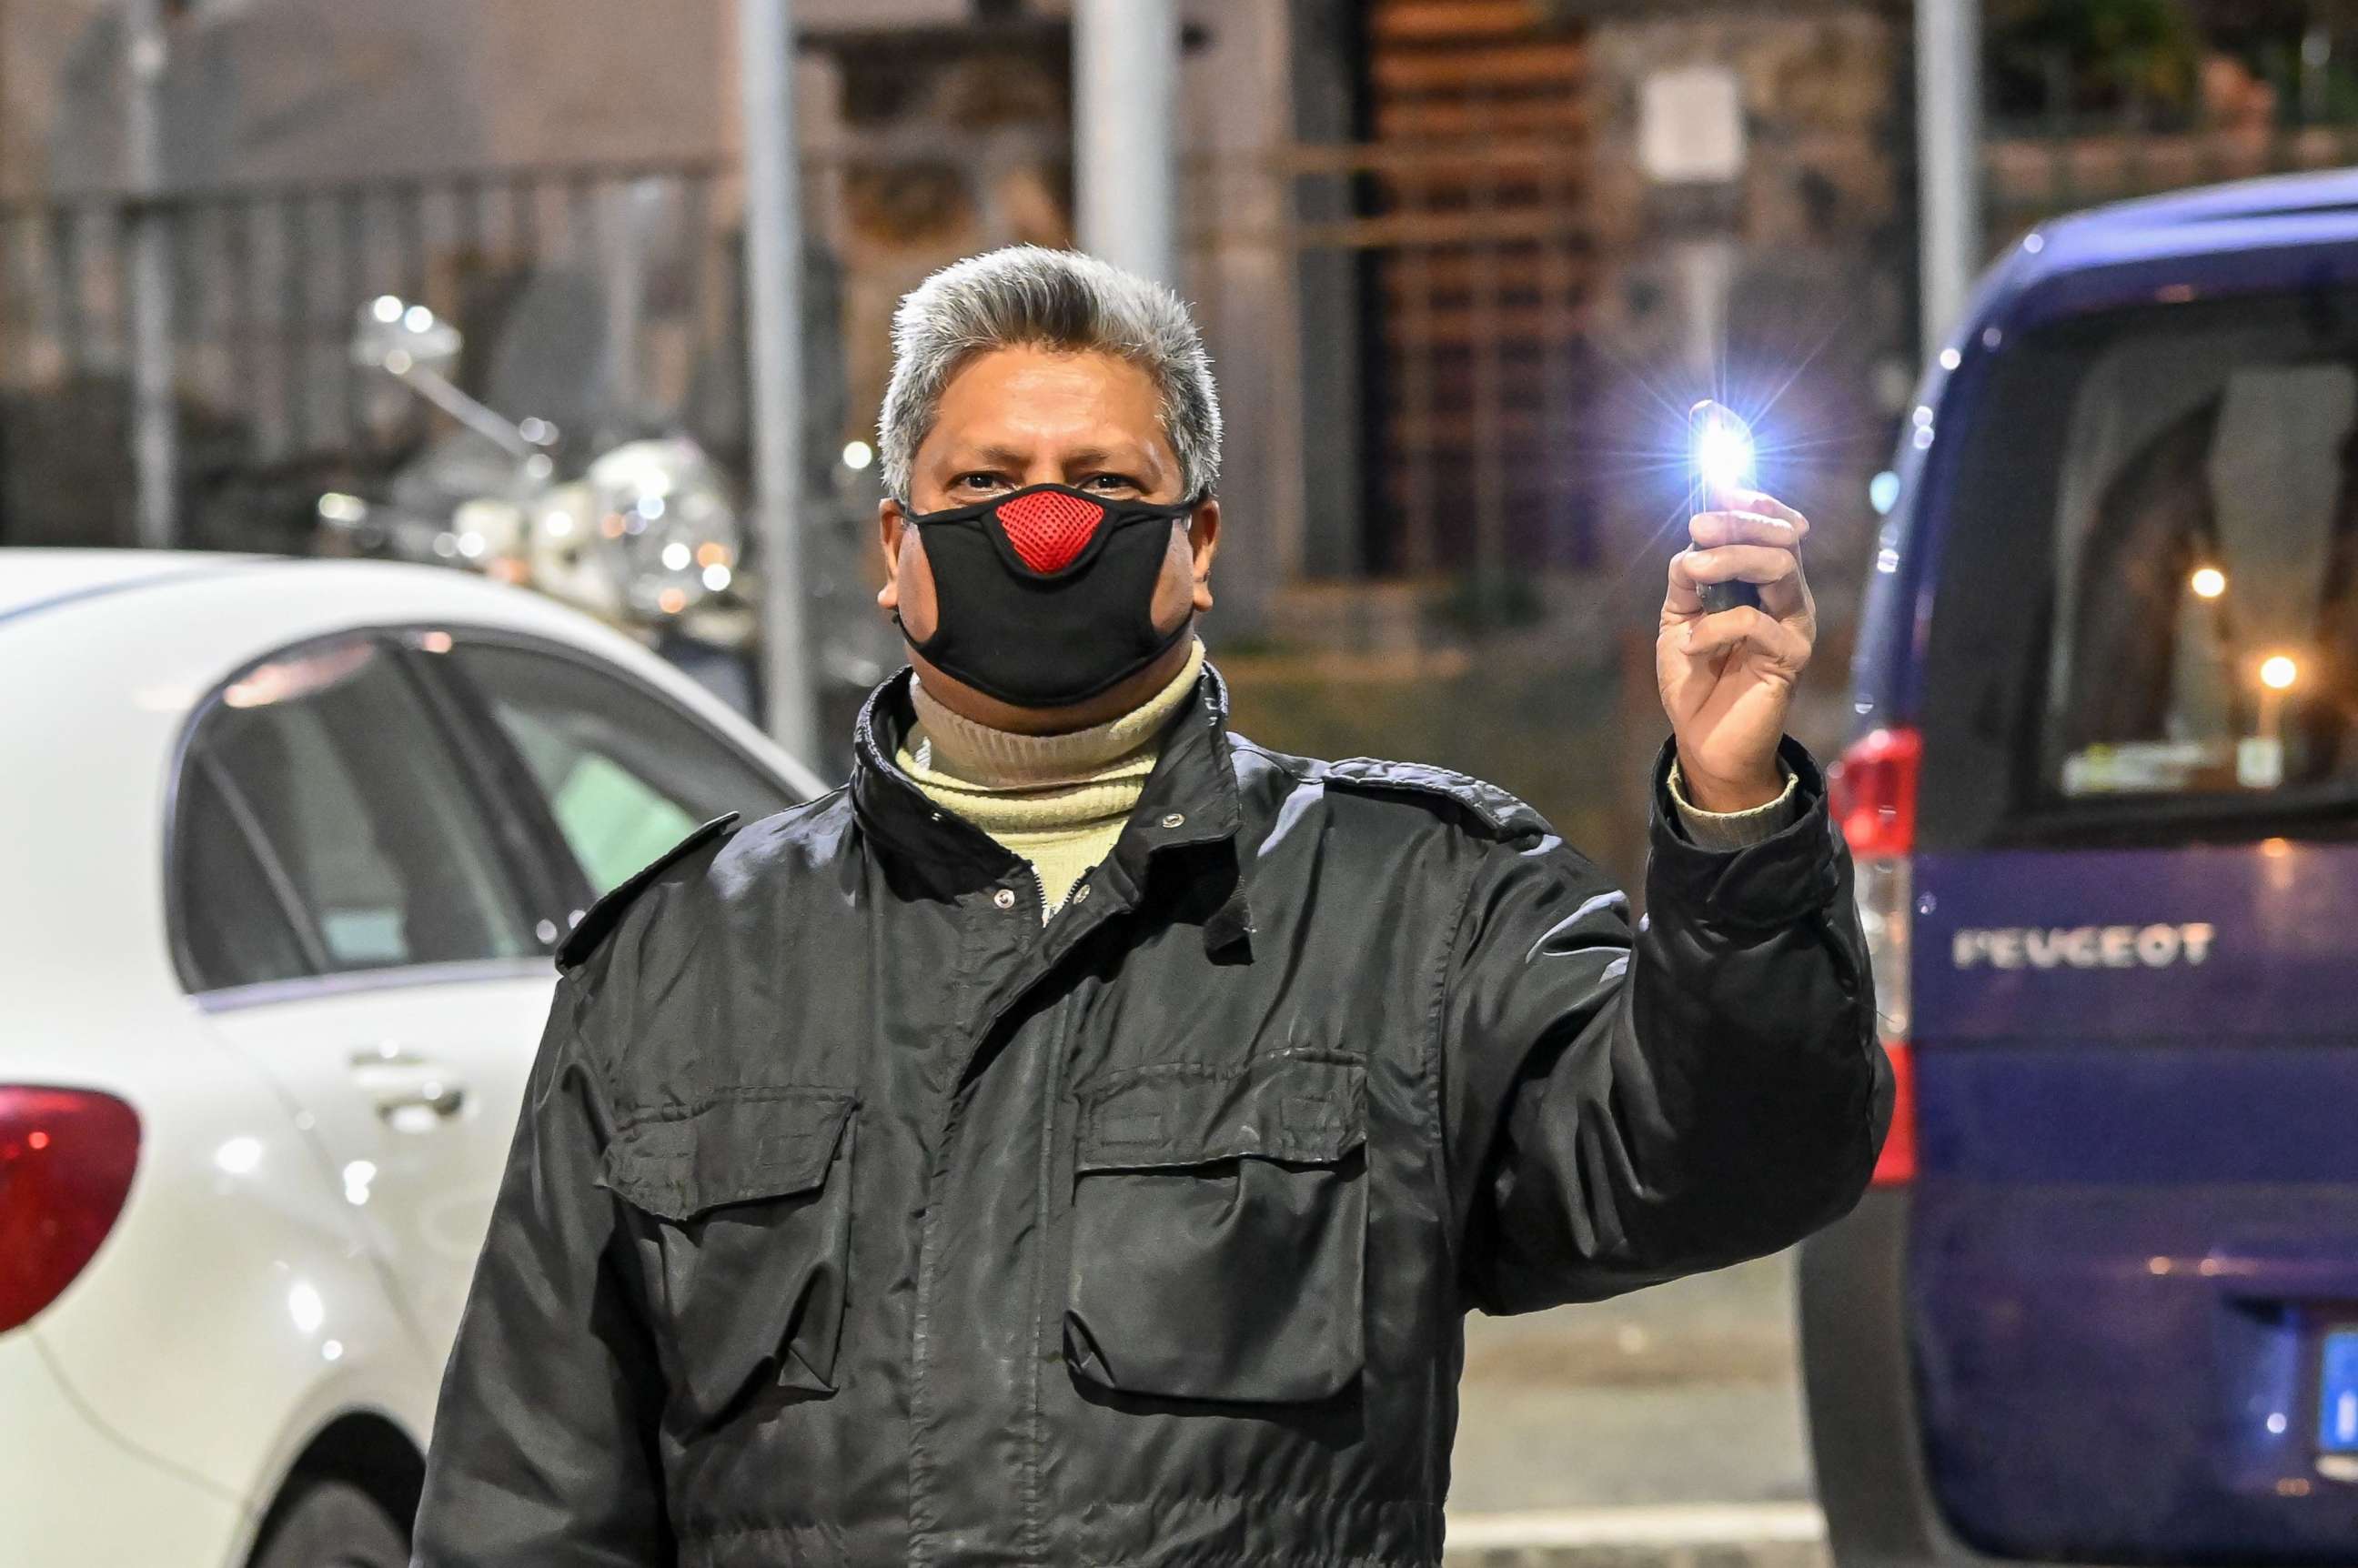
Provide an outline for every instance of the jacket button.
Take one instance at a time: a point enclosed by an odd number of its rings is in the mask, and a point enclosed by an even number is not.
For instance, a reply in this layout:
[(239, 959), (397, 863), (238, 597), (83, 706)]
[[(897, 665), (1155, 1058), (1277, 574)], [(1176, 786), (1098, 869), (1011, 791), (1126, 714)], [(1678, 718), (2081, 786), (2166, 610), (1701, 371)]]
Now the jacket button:
[(1072, 900), (1076, 904), (1087, 902), (1090, 892), (1089, 885), (1084, 884), (1074, 892)]
[(1186, 821), (1183, 813), (1173, 812), (1165, 815), (1161, 819), (1161, 826), (1167, 829), (1174, 829), (1183, 827)]
[(1001, 888), (993, 894), (993, 901), (997, 907), (1002, 911), (1011, 909), (1016, 902), (1016, 896), (1012, 889)]

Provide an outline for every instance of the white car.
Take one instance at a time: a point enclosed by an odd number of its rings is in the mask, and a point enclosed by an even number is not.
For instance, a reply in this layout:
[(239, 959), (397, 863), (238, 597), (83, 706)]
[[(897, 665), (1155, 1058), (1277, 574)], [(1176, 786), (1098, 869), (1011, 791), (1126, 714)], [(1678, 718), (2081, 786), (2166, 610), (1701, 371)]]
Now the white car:
[(703, 821), (733, 809), (753, 819), (818, 793), (819, 782), (716, 699), (631, 640), (528, 592), (437, 568), (160, 552), (0, 549), (0, 1559), (13, 1568), (398, 1568), (404, 1562), (436, 1395), (556, 981), (551, 951), (588, 903)]

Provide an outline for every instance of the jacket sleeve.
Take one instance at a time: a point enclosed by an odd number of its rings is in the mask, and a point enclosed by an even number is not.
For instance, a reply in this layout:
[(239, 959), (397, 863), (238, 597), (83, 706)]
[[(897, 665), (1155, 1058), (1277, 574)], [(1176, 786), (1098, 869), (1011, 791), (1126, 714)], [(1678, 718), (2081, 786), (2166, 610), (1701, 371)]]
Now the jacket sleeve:
[(1876, 1036), (1873, 990), (1853, 897), (1851, 862), (1825, 809), (1823, 781), (1803, 748), (1787, 741), (1782, 758), (1798, 781), (1796, 820), (1764, 840), (1734, 851), (1700, 848), (1671, 826), (1667, 750), (1656, 767), (1646, 918), (1632, 930), (1624, 894), (1552, 832), (1535, 831), (1492, 845), (1475, 871), (1444, 973), (1441, 1020), (1446, 1154), (1461, 1281), (1470, 1303), (1503, 1314), (1601, 1297), (1774, 1251), (1845, 1213), (1864, 1191), (1890, 1113), (1892, 1074)]
[(615, 1198), (597, 1179), (610, 1127), (584, 1034), (599, 1009), (580, 974), (569, 972), (558, 982), (483, 1247), (442, 1383), (415, 1538), (414, 1568), (641, 1568), (674, 1560), (655, 1444), (663, 1390)]

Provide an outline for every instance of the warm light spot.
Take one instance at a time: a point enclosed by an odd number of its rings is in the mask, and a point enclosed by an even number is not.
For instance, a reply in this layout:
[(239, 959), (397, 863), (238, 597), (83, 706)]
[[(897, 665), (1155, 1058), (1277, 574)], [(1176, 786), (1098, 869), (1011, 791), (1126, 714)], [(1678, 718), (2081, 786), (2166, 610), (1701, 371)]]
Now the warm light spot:
[(697, 548), (696, 557), (698, 564), (704, 567), (728, 564), (730, 552), (726, 546), (717, 541), (708, 541)]
[(2226, 576), (2218, 568), (2207, 566), (2198, 568), (2190, 577), (2190, 587), (2195, 595), (2207, 600), (2217, 599), (2224, 592), (2226, 586)]
[(36, 1130), (28, 1134), (27, 1144), (32, 1150), (38, 1151), (47, 1148), (49, 1142), (49, 1135), (44, 1130)]
[(2289, 855), (2291, 849), (2289, 841), (2282, 837), (2271, 837), (2261, 841), (2259, 848), (2264, 857), (2271, 859), (2281, 859)]
[(453, 645), (451, 637), (446, 631), (433, 630), (423, 633), (419, 640), (419, 645), (424, 651), (438, 654), (449, 653)]
[(2286, 654), (2269, 656), (2261, 665), (2259, 673), (2261, 682), (2271, 689), (2285, 690), (2295, 685), (2299, 677), (2299, 667), (2295, 660)]
[(675, 587), (665, 589), (658, 597), (658, 606), (665, 614), (676, 614), (686, 607), (687, 596), (684, 590)]
[(610, 512), (602, 518), (600, 525), (601, 531), (605, 536), (611, 539), (620, 537), (626, 530), (626, 521), (620, 513)]
[(2147, 1266), (2150, 1272), (2157, 1276), (2164, 1276), (2169, 1274), (2173, 1267), (2171, 1259), (2165, 1256), (2156, 1256), (2149, 1259)]

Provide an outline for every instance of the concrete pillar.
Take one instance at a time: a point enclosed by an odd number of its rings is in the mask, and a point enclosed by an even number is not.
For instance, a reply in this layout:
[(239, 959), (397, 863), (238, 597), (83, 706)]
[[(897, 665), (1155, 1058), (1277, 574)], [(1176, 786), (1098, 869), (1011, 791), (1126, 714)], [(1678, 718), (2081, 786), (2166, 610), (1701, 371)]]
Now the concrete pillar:
[(1081, 248), (1134, 273), (1175, 285), (1176, 91), (1181, 33), (1174, 0), (1075, 0), (1073, 14), (1074, 133), (1076, 232)]
[(1930, 357), (1957, 324), (1984, 256), (1981, 174), (1981, 22), (1978, 0), (1918, 0), (1915, 21), (1920, 200), (1920, 356)]

